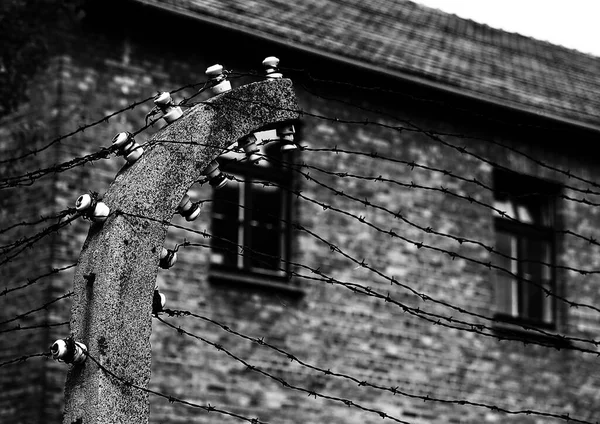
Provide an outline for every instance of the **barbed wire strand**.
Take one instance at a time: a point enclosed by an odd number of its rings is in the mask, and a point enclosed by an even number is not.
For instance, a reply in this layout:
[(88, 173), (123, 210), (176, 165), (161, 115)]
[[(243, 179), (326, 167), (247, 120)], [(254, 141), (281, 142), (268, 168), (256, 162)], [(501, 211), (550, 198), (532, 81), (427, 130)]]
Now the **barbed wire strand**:
[[(0, 261), (0, 267), (10, 262), (26, 249), (31, 248), (36, 243), (48, 235), (58, 231), (68, 225), (78, 217), (76, 214), (49, 226), (32, 236), (23, 238), (17, 241), (15, 245), (4, 251), (0, 252), (0, 254), (5, 255), (4, 259)], [(12, 255), (7, 255), (7, 253), (22, 246), (22, 248)]]
[(377, 390), (390, 392), (394, 395), (400, 395), (404, 397), (421, 400), (425, 402), (430, 402), (459, 405), (464, 406), (472, 406), (484, 408), (497, 412), (513, 415), (534, 415), (553, 418), (557, 418), (568, 421), (575, 419), (565, 414), (556, 414), (533, 410), (511, 410), (495, 405), (488, 404), (460, 399), (445, 399), (427, 395), (426, 396), (414, 394), (401, 389), (397, 386), (385, 386), (361, 379), (339, 371), (334, 371), (320, 367), (314, 364), (298, 358), (296, 355), (265, 341), (264, 337), (252, 337), (239, 332), (224, 324), (216, 320), (190, 311), (184, 310), (165, 309), (163, 312), (171, 317), (183, 317), (190, 316), (212, 324), (231, 334), (243, 339), (265, 347), (282, 355), (301, 366), (325, 375), (354, 382), (360, 387), (369, 387)]
[[(385, 230), (367, 220), (364, 216), (360, 216), (309, 197), (301, 193), (301, 190), (291, 190), (289, 191), (297, 197), (320, 206), (325, 210), (330, 210), (352, 218), (369, 227), (381, 233), (413, 245), (419, 249), (423, 248), (447, 255), (453, 260), (458, 258), (490, 269), (495, 269), (505, 273), (513, 278), (526, 282), (535, 286), (541, 290), (546, 296), (550, 296), (565, 303), (571, 307), (581, 307), (600, 312), (600, 308), (590, 304), (575, 302), (553, 292), (534, 280), (520, 277), (510, 270), (495, 264), (491, 261), (486, 262), (458, 253), (422, 242), (418, 242), (401, 235), (392, 228)], [(279, 187), (285, 190), (289, 189), (276, 183), (268, 181), (263, 181), (260, 183)], [(232, 176), (233, 180), (237, 178)]]
[(74, 267), (78, 265), (75, 262), (74, 264), (68, 265), (61, 268), (53, 268), (48, 272), (33, 278), (27, 278), (27, 283), (23, 284), (19, 286), (10, 288), (6, 287), (0, 293), (0, 297), (5, 296), (9, 293), (19, 290), (24, 289), (36, 283), (43, 278), (48, 277), (52, 275), (57, 274), (60, 272), (65, 271)]
[[(335, 117), (330, 117), (310, 112), (301, 108), (297, 109), (285, 108), (264, 101), (243, 99), (234, 97), (234, 99), (244, 103), (256, 104), (265, 107), (277, 110), (282, 110), (297, 113), (302, 117), (307, 116), (331, 122), (359, 125), (371, 125), (399, 132), (415, 132), (422, 133), (431, 139), (462, 154), (470, 156), (482, 162), (497, 168), (503, 169), (513, 172), (516, 172), (506, 167), (469, 150), (464, 146), (457, 146), (449, 142), (442, 139), (431, 132), (423, 131), (399, 125), (392, 125), (374, 121), (367, 119), (360, 120), (346, 119)], [(589, 194), (600, 195), (600, 191), (595, 191), (588, 188), (583, 189), (563, 183), (564, 187), (574, 191)], [(591, 181), (585, 180), (588, 184), (596, 185), (598, 184)], [(569, 175), (574, 175), (569, 171), (564, 171)]]
[(237, 413), (218, 408), (210, 404), (204, 405), (188, 401), (150, 389), (136, 384), (123, 377), (118, 375), (103, 364), (88, 352), (86, 351), (87, 357), (98, 366), (98, 368), (111, 377), (127, 387), (132, 387), (143, 392), (167, 399), (171, 403), (179, 403), (191, 407), (201, 409), (207, 412), (214, 412), (235, 418), (254, 424), (268, 424), (268, 422), (262, 421), (257, 418), (250, 418)]
[(429, 226), (425, 227), (410, 220), (403, 214), (399, 212), (395, 212), (385, 207), (369, 201), (366, 197), (362, 199), (351, 195), (341, 190), (336, 189), (311, 176), (310, 173), (302, 172), (301, 168), (313, 169), (326, 174), (344, 178), (350, 177), (365, 180), (390, 182), (410, 188), (419, 188), (437, 191), (454, 196), (485, 207), (489, 208), (502, 217), (510, 220), (519, 221), (509, 216), (507, 212), (469, 197), (454, 193), (443, 187), (438, 189), (425, 186), (420, 186), (413, 183), (408, 184), (389, 179), (385, 179), (378, 177), (368, 177), (345, 173), (342, 175), (314, 166), (303, 163), (297, 166), (293, 165), (289, 167), (301, 175), (307, 180), (312, 181), (318, 185), (332, 192), (337, 196), (342, 196), (359, 203), (366, 207), (371, 207), (382, 211), (423, 232), (454, 240), (460, 245), (467, 243), (482, 247), (489, 252), (510, 260), (522, 263), (529, 263), (540, 264), (551, 268), (562, 269), (579, 273), (582, 275), (595, 274), (600, 274), (600, 270), (588, 270), (562, 265), (553, 264), (539, 260), (517, 258), (499, 251), (494, 247), (477, 240), (466, 237), (462, 237), (438, 231)]
[(27, 326), (22, 326), (18, 323), (15, 327), (3, 330), (0, 330), (0, 334), (5, 333), (17, 331), (21, 331), (46, 328), (51, 328), (61, 326), (69, 325), (69, 321), (64, 321), (66, 322), (54, 323), (45, 323), (37, 325)]
[(50, 352), (41, 352), (43, 353), (30, 354), (21, 356), (17, 358), (0, 363), (0, 367), (1, 367), (9, 365), (16, 363), (20, 363), (28, 360), (32, 358), (41, 357), (43, 357), (47, 358), (51, 356)]
[[(323, 278), (312, 277), (294, 271), (280, 268), (289, 278), (293, 277), (324, 282), (328, 284), (339, 285), (355, 293), (364, 294), (397, 306), (412, 315), (422, 319), (425, 314), (425, 319), (431, 323), (438, 325), (441, 320), (451, 323), (456, 323), (466, 326), (471, 330), (461, 327), (452, 326), (448, 328), (470, 331), (474, 329), (479, 331), (472, 331), (486, 336), (494, 337), (500, 340), (508, 340), (554, 348), (559, 350), (564, 349), (575, 350), (600, 356), (599, 351), (568, 345), (573, 342), (589, 343), (597, 347), (600, 341), (584, 338), (572, 337), (557, 333), (550, 332), (522, 323), (517, 323), (513, 326), (542, 335), (547, 341), (524, 340), (524, 334), (518, 329), (489, 327), (483, 324), (460, 320), (453, 317), (429, 312), (419, 307), (412, 307), (391, 297), (389, 293), (383, 294), (367, 286), (357, 283), (347, 283), (323, 273), (320, 268), (315, 268), (279, 257), (255, 251), (249, 247), (239, 245), (229, 240), (204, 232), (196, 232), (206, 238), (212, 238), (226, 242), (237, 249), (236, 250), (199, 243), (193, 243), (186, 241), (178, 245), (185, 247), (201, 247), (224, 250), (242, 256), (248, 252), (285, 263), (298, 268), (302, 268)], [(505, 324), (502, 320), (469, 311), (454, 305), (440, 301), (399, 282), (392, 277), (385, 276), (386, 280), (408, 290), (423, 301), (431, 301), (456, 310), (461, 313), (483, 319), (494, 323)], [(493, 334), (486, 333), (482, 330), (490, 330)], [(505, 336), (497, 336), (498, 332)], [(186, 229), (180, 227), (175, 225), (176, 228)], [(358, 263), (355, 257), (353, 262)], [(532, 334), (533, 338), (539, 336)]]
[[(543, 161), (536, 158), (529, 154), (511, 146), (488, 137), (476, 136), (460, 133), (454, 133), (431, 130), (426, 130), (408, 120), (399, 118), (393, 114), (377, 109), (367, 107), (345, 100), (333, 97), (328, 97), (318, 94), (304, 85), (301, 85), (306, 92), (321, 99), (331, 101), (336, 101), (354, 107), (363, 111), (385, 116), (414, 127), (419, 132), (430, 136), (439, 137), (443, 136), (470, 140), (483, 141), (501, 147), (521, 156), (542, 167), (553, 171), (587, 184), (600, 188), (600, 184), (588, 179), (578, 176), (569, 170), (565, 170), (551, 165)], [(368, 88), (361, 86), (353, 86), (356, 88)], [(334, 81), (322, 81), (329, 83), (334, 83)]]
[(33, 278), (27, 278), (27, 283), (23, 284), (19, 286), (10, 288), (6, 287), (5, 289), (0, 292), (0, 297), (6, 295), (11, 292), (19, 290), (24, 289), (36, 283), (40, 280), (44, 278), (75, 267), (78, 264), (74, 263), (60, 268), (54, 268), (45, 274), (39, 275)]
[(72, 213), (72, 209), (68, 208), (58, 212), (56, 212), (50, 215), (45, 216), (41, 215), (36, 221), (23, 221), (16, 223), (10, 225), (0, 230), (0, 234), (5, 233), (15, 228), (22, 226), (34, 226), (48, 220), (56, 219), (60, 219), (69, 214)]
[[(594, 350), (567, 345), (569, 341), (579, 341), (596, 345), (600, 343), (594, 340), (573, 338), (554, 333), (550, 333), (532, 326), (524, 324), (516, 324), (516, 326), (542, 334), (548, 338), (548, 342), (533, 340), (523, 340), (523, 334), (519, 331), (503, 328), (490, 327), (480, 323), (474, 323), (460, 320), (456, 318), (428, 312), (418, 307), (414, 308), (392, 298), (389, 294), (385, 295), (378, 292), (369, 287), (354, 283), (345, 284), (329, 276), (324, 275), (319, 268), (315, 269), (303, 264), (287, 261), (276, 255), (278, 259), (299, 267), (305, 268), (318, 275), (323, 275), (326, 283), (334, 284), (338, 283), (354, 292), (361, 290), (365, 294), (399, 306), (403, 311), (427, 321), (433, 324), (475, 333), (501, 340), (511, 340), (527, 344), (533, 344), (556, 349), (566, 349), (575, 350), (600, 356), (600, 353)], [(118, 213), (126, 216), (158, 222), (202, 236), (206, 238), (217, 237), (204, 231), (200, 231), (163, 220), (155, 219), (141, 215), (119, 211)], [(419, 292), (376, 270), (375, 272), (386, 280), (409, 290), (424, 301), (438, 301), (430, 296)], [(341, 253), (353, 262), (363, 267), (370, 267), (364, 261), (360, 261), (342, 251)], [(320, 238), (316, 234), (298, 224), (294, 224), (294, 228), (304, 231), (313, 237)], [(480, 315), (487, 320), (500, 323), (504, 321)], [(306, 279), (306, 277), (293, 271), (283, 271)], [(238, 246), (244, 251), (253, 251), (247, 246)], [(322, 238), (319, 239), (328, 246), (335, 246)], [(179, 245), (182, 246), (191, 245), (188, 241)], [(235, 245), (236, 244), (226, 239), (219, 238)], [(452, 323), (463, 325), (464, 327), (452, 325)], [(455, 309), (460, 307), (449, 304)], [(487, 333), (482, 330), (487, 330), (492, 333)], [(461, 312), (468, 313), (461, 308)], [(335, 250), (340, 249), (336, 246)], [(269, 256), (264, 254), (260, 255)]]
[[(300, 150), (310, 152), (326, 152), (338, 154), (358, 155), (380, 160), (388, 161), (404, 165), (412, 169), (417, 168), (439, 173), (445, 176), (465, 182), (470, 183), (493, 193), (502, 194), (506, 193), (487, 185), (475, 178), (469, 178), (461, 176), (448, 169), (438, 168), (418, 163), (419, 162), (399, 159), (392, 157), (383, 155), (374, 149), (368, 152), (363, 151), (340, 148), (335, 145), (334, 147), (314, 148), (304, 145), (299, 145)], [(539, 196), (554, 197), (573, 202), (584, 204), (588, 206), (600, 206), (600, 202), (594, 202), (584, 198), (578, 199), (562, 193), (554, 193), (532, 192), (517, 196), (519, 197), (535, 195)]]
[[(81, 125), (77, 129), (56, 138), (40, 148), (31, 150), (22, 155), (0, 160), (0, 164), (18, 161), (32, 155), (36, 155), (39, 153), (64, 140), (88, 129), (103, 123), (108, 123), (109, 119), (120, 114), (133, 109), (142, 104), (152, 100), (156, 97), (154, 93), (153, 95), (139, 101), (134, 102), (127, 106), (88, 124)], [(206, 85), (207, 80), (202, 82), (187, 84), (183, 86), (179, 87), (169, 93), (173, 94), (188, 88), (193, 88), (199, 85), (207, 86)]]
[(382, 418), (386, 418), (402, 424), (412, 424), (400, 419), (383, 411), (368, 407), (362, 405), (349, 399), (339, 397), (320, 393), (314, 390), (310, 390), (290, 383), (281, 377), (276, 376), (260, 368), (237, 356), (220, 344), (211, 341), (203, 337), (185, 330), (181, 326), (177, 327), (166, 321), (159, 316), (154, 316), (157, 320), (177, 331), (179, 334), (183, 334), (203, 342), (224, 353), (231, 358), (242, 364), (248, 369), (262, 375), (279, 383), (285, 388), (301, 392), (307, 393), (309, 397), (320, 398), (336, 402), (340, 402), (347, 406), (356, 408), (369, 413), (373, 413), (378, 415)]
[(16, 321), (32, 314), (46, 309), (51, 305), (59, 301), (72, 296), (74, 294), (73, 290), (53, 299), (47, 302), (40, 306), (30, 310), (24, 313), (19, 314), (12, 318), (0, 322), (0, 325), (4, 325)]
[[(269, 259), (275, 259), (295, 267), (305, 269), (324, 278), (314, 278), (288, 269), (278, 268), (290, 278), (294, 276), (300, 278), (314, 280), (336, 285), (340, 285), (355, 292), (357, 287), (372, 297), (394, 303), (405, 311), (410, 310), (419, 314), (423, 313), (450, 322), (458, 322), (469, 327), (478, 326), (482, 329), (504, 333), (513, 336), (510, 340), (521, 342), (524, 334), (520, 330), (516, 331), (506, 328), (495, 328), (471, 322), (459, 321), (451, 316), (447, 317), (439, 314), (430, 313), (420, 308), (413, 308), (401, 302), (397, 302), (388, 294), (384, 295), (367, 286), (357, 283), (348, 283), (331, 277), (324, 273), (318, 268), (314, 268), (304, 264), (288, 260), (280, 257), (258, 252), (246, 246), (241, 246), (230, 240), (207, 233), (202, 233), (204, 237), (225, 241), (237, 250), (223, 248), (200, 243), (194, 243), (186, 241), (178, 245), (185, 247), (201, 247), (224, 250), (242, 256), (247, 250), (255, 255), (259, 255)], [(498, 324), (505, 324), (506, 321), (470, 311), (450, 303), (446, 303), (421, 292), (386, 275), (384, 278), (392, 284), (404, 288), (423, 301), (430, 301), (455, 310), (458, 312)], [(529, 331), (534, 332), (546, 338), (550, 341), (555, 342), (562, 348), (570, 349), (566, 344), (574, 342), (588, 343), (598, 347), (600, 344), (599, 340), (567, 336), (563, 334), (546, 331), (535, 326), (522, 323), (515, 323), (514, 326)], [(586, 349), (581, 352), (590, 353), (600, 356), (600, 352), (594, 350)], [(557, 348), (555, 344), (550, 345), (546, 343), (541, 346)], [(508, 340), (502, 336), (501, 340)], [(353, 262), (358, 263), (355, 257)]]

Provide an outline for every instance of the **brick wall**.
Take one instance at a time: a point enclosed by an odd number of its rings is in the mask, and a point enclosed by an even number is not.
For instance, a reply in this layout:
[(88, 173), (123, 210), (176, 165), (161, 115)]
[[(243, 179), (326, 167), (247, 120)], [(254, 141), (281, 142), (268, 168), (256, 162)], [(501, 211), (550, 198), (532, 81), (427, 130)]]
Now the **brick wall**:
[[(316, 366), (417, 395), (485, 403), (509, 409), (552, 411), (591, 420), (598, 414), (597, 395), (600, 382), (593, 373), (594, 355), (509, 342), (434, 325), (404, 312), (399, 306), (322, 281), (294, 278), (305, 291), (300, 299), (281, 292), (208, 284), (209, 260), (207, 248), (193, 247), (181, 249), (176, 267), (160, 273), (157, 281), (171, 308), (188, 310), (213, 319), (251, 337), (260, 338)], [(291, 64), (308, 64), (329, 79), (351, 78), (348, 71), (262, 43), (139, 9), (123, 11), (123, 16), (145, 16), (125, 30), (122, 21), (104, 29), (92, 18), (70, 33), (57, 35), (56, 55), (47, 71), (31, 84), (34, 95), (18, 117), (3, 120), (6, 150), (13, 150), (17, 137), (14, 128), (22, 122), (53, 126), (41, 132), (39, 144), (56, 134), (63, 134), (157, 92), (204, 80), (203, 70), (217, 61), (235, 69), (258, 68), (261, 58), (276, 53)], [(391, 230), (414, 243), (391, 237), (346, 215), (303, 199), (296, 199), (295, 214), (301, 225), (383, 274), (378, 275), (336, 253), (309, 233), (295, 230), (293, 259), (337, 280), (365, 286), (406, 305), (458, 319), (457, 311), (422, 299), (400, 286), (391, 284), (387, 276), (419, 292), (480, 314), (492, 316), (494, 304), (493, 274), (487, 267), (413, 244), (423, 243), (485, 262), (492, 260), (486, 248), (425, 233), (384, 211), (358, 203), (298, 175), (302, 195), (363, 218), (386, 231)], [(153, 359), (152, 389), (193, 402), (211, 405), (273, 423), (380, 423), (381, 416), (286, 388), (205, 343), (182, 334), (154, 320), (152, 337)], [(302, 107), (311, 114), (397, 126), (407, 119), (422, 128), (489, 138), (517, 148), (544, 162), (597, 181), (597, 168), (585, 150), (591, 136), (573, 129), (547, 129), (548, 123), (489, 109), (458, 112), (463, 105), (436, 97), (429, 103), (400, 94), (363, 92), (359, 89), (314, 83), (305, 91), (298, 80), (297, 89)], [(544, 417), (500, 414), (487, 409), (413, 399), (314, 372), (263, 346), (245, 341), (199, 318), (166, 319), (189, 332), (223, 346), (226, 350), (292, 385), (356, 403), (412, 423), (554, 422)], [(395, 212), (422, 227), (494, 245), (493, 217), (490, 209), (435, 191), (325, 174), (313, 169), (302, 170), (327, 185)], [(393, 130), (380, 125), (348, 124), (308, 117), (303, 118), (302, 143), (310, 147), (334, 147), (369, 152), (441, 169), (491, 185), (492, 166), (443, 145), (419, 132)], [(38, 359), (3, 369), (0, 418), (17, 423), (37, 422), (41, 410), (49, 422), (59, 422), (65, 366)], [(37, 181), (33, 186), (2, 193), (2, 220), (12, 223), (24, 219), (22, 205), (37, 202), (47, 211), (64, 209), (86, 190), (105, 191), (124, 160), (114, 157)], [(441, 187), (491, 205), (492, 192), (441, 173), (364, 156), (304, 151), (297, 160), (333, 172), (389, 178), (402, 183)], [(139, 129), (152, 105), (150, 101), (70, 138), (19, 167), (29, 169), (87, 154), (109, 144), (116, 132)], [(75, 262), (87, 231), (87, 222), (78, 221), (29, 255), (3, 269), (2, 279), (14, 284), (44, 268)], [(523, 173), (577, 186), (586, 186), (492, 143), (474, 139), (443, 137), (457, 145)], [(151, 396), (151, 423), (236, 421)], [(8, 317), (71, 289), (70, 273), (61, 273), (44, 286), (3, 299)], [(64, 328), (3, 334), (2, 358), (45, 349), (49, 341), (68, 332)], [(566, 234), (559, 243), (558, 263), (576, 268), (598, 269), (598, 247)], [(564, 227), (588, 237), (599, 237), (597, 208), (562, 200), (560, 214)], [(596, 275), (564, 271), (559, 274), (565, 296), (578, 303), (597, 304)], [(595, 310), (562, 307), (560, 330), (574, 337), (593, 338), (598, 329)], [(167, 245), (188, 241), (208, 244), (203, 237), (171, 227)], [(210, 202), (192, 225), (175, 216), (172, 222), (210, 232)], [(67, 300), (36, 316), (59, 322), (69, 316)], [(165, 26), (178, 29), (177, 34), (153, 34), (148, 24), (159, 17)], [(375, 84), (424, 96), (428, 93), (380, 79)], [(211, 198), (208, 187), (192, 187), (196, 199)], [(353, 82), (372, 83), (372, 75), (355, 75)], [(297, 273), (317, 277), (307, 269), (295, 268)], [(195, 92), (191, 89), (175, 95), (176, 100)], [(486, 323), (479, 319), (462, 315), (467, 322)], [(141, 142), (160, 125), (137, 137)], [(565, 190), (565, 194), (579, 199), (583, 194)]]

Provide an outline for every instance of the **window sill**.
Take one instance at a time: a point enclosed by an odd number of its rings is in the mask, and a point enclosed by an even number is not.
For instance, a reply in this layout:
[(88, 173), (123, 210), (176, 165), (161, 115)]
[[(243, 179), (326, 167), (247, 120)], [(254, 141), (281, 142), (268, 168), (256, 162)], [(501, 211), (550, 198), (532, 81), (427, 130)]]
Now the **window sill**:
[(240, 270), (211, 267), (208, 280), (212, 284), (218, 285), (222, 287), (232, 287), (265, 292), (281, 294), (294, 298), (301, 298), (306, 292), (291, 280), (282, 277), (272, 276)]
[(538, 323), (523, 319), (506, 315), (497, 314), (494, 318), (501, 322), (494, 323), (493, 328), (494, 334), (498, 337), (522, 342), (526, 344), (529, 343), (539, 344), (557, 349), (568, 348), (573, 345), (570, 341), (558, 336), (547, 335), (527, 329), (525, 328), (535, 328), (550, 333), (555, 333), (555, 324), (545, 323)]

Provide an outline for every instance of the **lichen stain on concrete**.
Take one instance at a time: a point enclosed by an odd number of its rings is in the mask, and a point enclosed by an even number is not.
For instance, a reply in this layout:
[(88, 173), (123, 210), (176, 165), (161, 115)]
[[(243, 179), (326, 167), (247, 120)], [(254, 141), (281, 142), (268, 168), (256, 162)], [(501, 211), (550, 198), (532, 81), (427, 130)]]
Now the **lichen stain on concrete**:
[(100, 336), (98, 339), (98, 348), (101, 355), (106, 355), (106, 351), (108, 348), (108, 343), (105, 337), (104, 336)]

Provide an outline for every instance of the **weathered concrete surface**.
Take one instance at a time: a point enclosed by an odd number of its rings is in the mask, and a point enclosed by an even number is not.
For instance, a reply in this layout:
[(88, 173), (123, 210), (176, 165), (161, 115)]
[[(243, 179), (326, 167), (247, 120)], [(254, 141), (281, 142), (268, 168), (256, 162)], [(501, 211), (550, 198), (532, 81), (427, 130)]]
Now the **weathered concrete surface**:
[[(210, 161), (217, 157), (223, 149), (241, 137), (259, 129), (298, 118), (296, 98), (289, 79), (253, 83), (217, 96), (188, 110), (183, 117), (157, 133), (139, 161), (121, 171), (103, 198), (113, 213), (121, 210), (124, 214), (112, 214), (103, 225), (93, 225), (82, 250), (74, 279), (74, 296), (71, 320), (71, 331), (76, 340), (84, 342), (88, 347), (90, 355), (118, 376), (138, 386), (147, 387), (150, 377), (151, 353), (150, 342), (152, 297), (158, 270), (159, 255), (167, 230), (162, 220), (170, 220), (180, 200)], [(97, 366), (91, 359), (82, 366), (74, 366), (69, 370), (65, 391), (64, 424), (127, 424), (148, 422), (149, 402), (147, 393), (117, 381)]]

